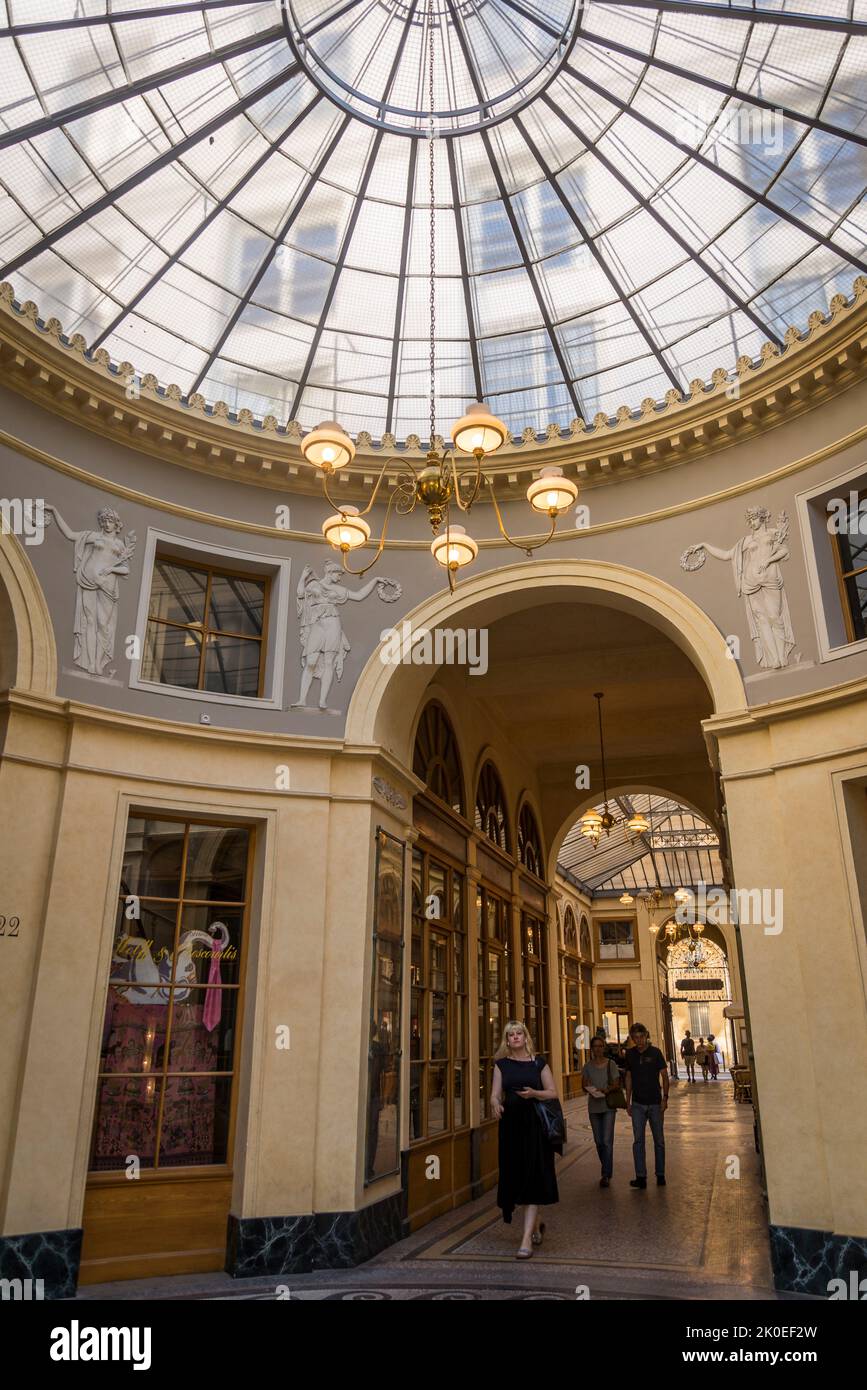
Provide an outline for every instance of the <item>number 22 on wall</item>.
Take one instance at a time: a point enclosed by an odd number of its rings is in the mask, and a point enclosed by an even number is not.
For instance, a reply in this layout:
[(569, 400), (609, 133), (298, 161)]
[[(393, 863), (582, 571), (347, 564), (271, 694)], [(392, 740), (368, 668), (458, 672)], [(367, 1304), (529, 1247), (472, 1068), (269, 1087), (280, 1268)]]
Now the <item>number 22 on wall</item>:
[(7, 919), (4, 915), (0, 915), (0, 936), (18, 937), (19, 931), (20, 918), (16, 916), (12, 916)]

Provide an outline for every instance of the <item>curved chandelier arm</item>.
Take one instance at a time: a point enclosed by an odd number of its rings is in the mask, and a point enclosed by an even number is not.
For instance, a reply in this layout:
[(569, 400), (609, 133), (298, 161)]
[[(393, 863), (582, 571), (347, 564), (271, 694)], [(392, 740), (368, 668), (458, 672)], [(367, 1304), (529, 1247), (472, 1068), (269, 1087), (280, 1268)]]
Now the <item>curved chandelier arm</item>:
[(482, 454), (476, 455), (476, 471), (471, 494), (468, 500), (464, 501), (461, 497), (459, 476), (457, 472), (454, 451), (451, 451), (449, 456), (453, 481), (453, 497), (461, 511), (469, 513), (479, 494), (483, 479), (481, 470)]
[(542, 547), (550, 541), (556, 531), (556, 515), (551, 517), (550, 531), (546, 535), (529, 544), (523, 544), (516, 541), (509, 536), (504, 525), (492, 482), (487, 476), (485, 480), (489, 488), (500, 532), (504, 539), (515, 548), (529, 555), (535, 550)]
[(388, 526), (397, 491), (397, 488), (390, 496), (380, 538), (373, 559), (360, 570), (355, 570), (347, 565), (347, 550), (341, 550), (341, 561), (343, 570), (347, 573), (356, 576), (362, 576), (368, 572), (379, 559), (385, 546)]
[[(396, 465), (404, 472), (408, 466), (414, 477), (416, 474), (416, 470), (411, 460), (399, 459), (392, 457), (385, 461), (376, 480), (371, 496), (364, 510), (356, 514), (360, 516), (366, 516), (371, 510), (375, 503), (382, 481), (387, 470)], [(326, 498), (336, 512), (343, 513), (347, 504), (338, 501), (332, 497), (328, 485), (329, 476), (334, 476), (334, 472), (323, 474), (323, 487)]]

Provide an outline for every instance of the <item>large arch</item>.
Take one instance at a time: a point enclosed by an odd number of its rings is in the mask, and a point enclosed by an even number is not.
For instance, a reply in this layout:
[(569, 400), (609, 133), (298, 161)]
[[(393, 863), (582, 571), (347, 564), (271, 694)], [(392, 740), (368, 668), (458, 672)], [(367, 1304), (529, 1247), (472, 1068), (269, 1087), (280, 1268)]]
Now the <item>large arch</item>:
[(53, 629), (46, 599), (25, 549), (16, 536), (0, 527), (0, 690), (13, 689), (39, 695), (54, 695), (56, 691), (57, 671), (57, 655)]
[[(461, 583), (454, 594), (442, 591), (423, 601), (405, 617), (415, 628), (486, 627), (500, 618), (557, 598), (607, 606), (633, 615), (663, 633), (685, 654), (706, 683), (716, 715), (741, 713), (747, 705), (742, 678), (722, 635), (706, 613), (682, 592), (654, 576), (616, 563), (561, 558), (526, 562), (490, 570)], [(412, 753), (412, 735), (416, 712), (431, 676), (430, 667), (382, 663), (378, 649), (373, 652), (359, 677), (347, 713), (345, 738), (348, 745), (381, 745), (408, 766)]]

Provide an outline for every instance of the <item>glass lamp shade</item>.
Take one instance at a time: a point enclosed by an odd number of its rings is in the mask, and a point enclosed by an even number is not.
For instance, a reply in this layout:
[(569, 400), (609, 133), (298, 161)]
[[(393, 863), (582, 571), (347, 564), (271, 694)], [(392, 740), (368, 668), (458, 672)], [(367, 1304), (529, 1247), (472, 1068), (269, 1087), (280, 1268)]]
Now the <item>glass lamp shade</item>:
[(342, 511), (331, 516), (322, 524), (322, 533), (333, 548), (343, 551), (352, 550), (364, 544), (370, 538), (370, 528), (366, 522), (358, 513), (358, 507), (347, 505)]
[(356, 452), (354, 443), (338, 423), (334, 421), (326, 421), (304, 436), (301, 443), (301, 451), (307, 462), (328, 472), (345, 466), (351, 462)]
[(634, 835), (646, 833), (650, 830), (650, 824), (646, 817), (640, 813), (635, 813), (626, 823), (627, 830)]
[(582, 828), (582, 833), (598, 833), (603, 823), (601, 814), (597, 811), (591, 809), (583, 814), (580, 818), (580, 824)]
[(431, 545), (431, 552), (439, 564), (451, 570), (456, 570), (472, 562), (478, 554), (478, 545), (463, 527), (455, 525), (447, 528), (443, 534), (435, 537)]
[(578, 488), (576, 484), (563, 476), (563, 470), (558, 467), (547, 467), (541, 470), (540, 476), (531, 483), (527, 490), (527, 499), (534, 510), (553, 516), (562, 513), (574, 503), (578, 495)]
[(625, 906), (630, 906), (634, 901), (634, 897), (626, 891), (619, 899), (620, 903)]
[(691, 895), (688, 891), (681, 887), (674, 892), (674, 900), (679, 903), (689, 902)]
[(452, 437), (455, 447), (464, 452), (479, 455), (486, 455), (495, 451), (504, 443), (507, 435), (507, 428), (483, 403), (477, 402), (470, 407), (464, 417), (457, 421), (452, 428)]

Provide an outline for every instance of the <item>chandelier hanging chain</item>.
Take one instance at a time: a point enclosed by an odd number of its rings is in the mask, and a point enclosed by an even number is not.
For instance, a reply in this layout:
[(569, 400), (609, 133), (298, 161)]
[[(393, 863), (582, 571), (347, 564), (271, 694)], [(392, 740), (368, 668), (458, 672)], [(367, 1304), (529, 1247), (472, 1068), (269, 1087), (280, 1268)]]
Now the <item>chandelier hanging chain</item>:
[(604, 742), (602, 718), (602, 705), (603, 693), (599, 692), (594, 694), (597, 704), (601, 760), (603, 787), (603, 796), (606, 812), (608, 808), (607, 783)]
[[(453, 525), (449, 516), (452, 500), (464, 514), (470, 512), (484, 482), (490, 490), (499, 532), (506, 542), (529, 555), (552, 538), (558, 517), (577, 501), (578, 488), (558, 466), (545, 466), (530, 484), (525, 495), (534, 512), (548, 517), (549, 531), (520, 543), (508, 535), (494, 490), (493, 481), (482, 472), (482, 460), (502, 446), (510, 436), (507, 427), (479, 400), (451, 427), (452, 446), (438, 449), (436, 427), (436, 196), (435, 142), (437, 129), (435, 98), (435, 0), (427, 0), (428, 156), (429, 196), (429, 305), (430, 441), (427, 456), (421, 466), (406, 456), (385, 458), (364, 510), (334, 497), (328, 484), (338, 470), (351, 465), (357, 447), (337, 420), (325, 421), (303, 437), (301, 448), (306, 461), (321, 472), (325, 496), (335, 511), (322, 526), (324, 539), (341, 554), (342, 567), (351, 574), (362, 575), (383, 555), (391, 514), (408, 515), (419, 505), (425, 507), (434, 536), (430, 549), (435, 560), (446, 569), (449, 588), (453, 593), (457, 572), (477, 558), (479, 545), (463, 526)], [(371, 561), (360, 570), (351, 570), (346, 559), (351, 551), (371, 543), (370, 527), (365, 518), (373, 508), (387, 475), (390, 494), (380, 538)], [(459, 451), (474, 457), (472, 473), (459, 468), (454, 455)], [(468, 480), (470, 489), (462, 495), (461, 485)], [(440, 29), (445, 52), (446, 30)], [(462, 216), (459, 207), (454, 207), (455, 218)]]
[(430, 449), (435, 448), (435, 345), (436, 323), (435, 282), (436, 258), (435, 190), (435, 167), (434, 144), (435, 138), (434, 73), (434, 57), (433, 0), (430, 0), (428, 8), (428, 61), (429, 137), (428, 141), (429, 165), (429, 272), (430, 279), (429, 294), (430, 322)]

